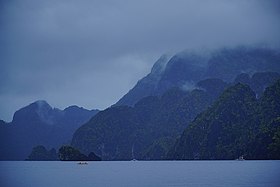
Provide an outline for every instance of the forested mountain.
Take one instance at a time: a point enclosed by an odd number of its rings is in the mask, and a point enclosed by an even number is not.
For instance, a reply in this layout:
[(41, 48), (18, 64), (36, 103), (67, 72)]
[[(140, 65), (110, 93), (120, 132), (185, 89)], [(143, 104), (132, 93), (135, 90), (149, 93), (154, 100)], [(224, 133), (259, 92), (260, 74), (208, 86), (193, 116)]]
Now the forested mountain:
[(49, 148), (57, 148), (63, 144), (69, 143), (73, 134), (76, 129), (86, 122), (98, 112), (98, 110), (88, 110), (75, 106), (71, 106), (63, 110), (56, 109), (51, 107), (46, 101), (37, 101), (15, 112), (12, 122), (6, 123), (0, 125), (1, 130), (0, 145), (0, 160), (22, 160), (26, 159), (28, 155), (31, 151), (33, 147), (39, 145), (43, 145)]
[(190, 89), (192, 89), (199, 81), (210, 78), (217, 78), (227, 82), (233, 82), (237, 75), (243, 73), (251, 75), (257, 72), (276, 72), (280, 73), (280, 67), (279, 63), (280, 55), (279, 51), (267, 48), (251, 47), (246, 47), (225, 48), (206, 52), (183, 51), (170, 58), (166, 56), (163, 56), (157, 61), (149, 74), (138, 82), (133, 88), (116, 103), (116, 105), (125, 105), (132, 106), (142, 98), (149, 96), (160, 95), (172, 87), (184, 87)]
[(185, 91), (179, 88), (174, 88), (170, 89), (161, 96), (152, 96), (146, 97), (137, 102), (134, 107), (124, 106), (120, 106), (112, 107), (100, 112), (87, 123), (78, 129), (73, 136), (72, 145), (78, 148), (83, 152), (88, 153), (92, 151), (101, 156), (103, 160), (129, 160), (134, 158), (141, 159), (162, 159), (168, 149), (176, 138), (194, 117), (212, 103), (212, 102), (223, 90), (227, 84), (220, 80), (209, 79), (204, 81), (212, 84), (212, 88), (207, 90), (202, 90), (196, 89), (192, 91)]
[[(72, 145), (78, 148), (83, 152), (88, 153), (92, 151), (101, 156), (103, 160), (129, 160), (134, 158), (139, 159), (164, 159), (168, 150), (172, 147), (176, 139), (189, 124), (197, 115), (207, 109), (218, 97), (225, 89), (231, 85), (219, 79), (207, 79), (197, 83), (192, 91), (185, 90), (175, 87), (168, 90), (161, 96), (152, 96), (146, 97), (137, 102), (134, 107), (124, 106), (120, 106), (112, 107), (100, 112), (87, 123), (78, 129), (75, 133), (72, 140)], [(272, 78), (259, 84), (270, 85), (275, 82)], [(265, 77), (274, 77), (275, 73), (260, 73)], [(247, 86), (253, 99), (257, 95)], [(257, 79), (251, 83), (258, 84)], [(251, 107), (255, 110), (255, 105)], [(235, 103), (229, 103), (228, 106)], [(253, 78), (249, 77), (250, 81)]]
[(154, 64), (150, 74), (143, 78), (125, 95), (115, 105), (100, 112), (96, 110), (88, 110), (74, 106), (61, 110), (51, 107), (46, 101), (37, 101), (19, 110), (14, 115), (13, 120), (10, 124), (0, 120), (0, 159), (17, 160), (25, 160), (34, 146), (43, 145), (46, 149), (57, 148), (63, 144), (70, 144), (80, 150), (82, 154), (88, 154), (93, 151), (104, 160), (157, 159), (166, 159), (167, 153), (169, 159), (231, 159), (242, 154), (248, 158), (276, 158), (279, 151), (278, 143), (280, 134), (278, 129), (279, 119), (278, 91), (275, 85), (266, 89), (277, 81), (280, 77), (279, 51), (265, 48), (249, 47), (237, 47), (220, 49), (209, 52), (193, 52), (187, 51), (181, 52), (171, 57), (164, 55)]
[(168, 152), (168, 159), (235, 159), (242, 155), (247, 159), (280, 159), (280, 79), (275, 84), (267, 88), (262, 96), (258, 99), (253, 91), (248, 86), (239, 83), (225, 90), (216, 102), (209, 109), (197, 116), (195, 120), (187, 127), (182, 135), (173, 148)]

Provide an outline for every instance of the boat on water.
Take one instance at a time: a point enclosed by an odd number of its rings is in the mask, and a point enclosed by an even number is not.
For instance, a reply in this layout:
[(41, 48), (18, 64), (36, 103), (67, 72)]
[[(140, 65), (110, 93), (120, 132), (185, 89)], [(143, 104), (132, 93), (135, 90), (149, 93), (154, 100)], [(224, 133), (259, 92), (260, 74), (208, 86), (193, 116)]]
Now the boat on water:
[(244, 155), (240, 156), (238, 157), (240, 158), (235, 159), (239, 161), (244, 161), (245, 160), (243, 156)]
[(76, 164), (83, 165), (87, 165), (89, 163), (85, 161), (81, 161)]

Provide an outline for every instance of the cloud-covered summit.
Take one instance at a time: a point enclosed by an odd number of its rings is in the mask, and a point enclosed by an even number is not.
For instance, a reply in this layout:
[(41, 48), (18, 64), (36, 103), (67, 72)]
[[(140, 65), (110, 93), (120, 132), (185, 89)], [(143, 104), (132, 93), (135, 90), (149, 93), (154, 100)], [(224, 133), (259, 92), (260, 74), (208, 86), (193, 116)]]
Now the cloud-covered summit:
[(175, 53), (184, 49), (207, 48), (216, 48), (222, 46), (249, 45), (262, 44), (279, 47), (280, 40), (279, 1), (243, 0), (232, 1), (224, 0), (205, 1), (199, 0), (181, 1), (155, 0), (131, 1), (127, 0), (113, 1), (94, 1), (54, 0), (46, 1), (28, 0), (24, 1), (18, 0), (5, 0), (0, 2), (0, 89), (0, 119), (11, 120), (12, 114), (15, 110), (38, 99), (44, 99), (57, 106), (62, 108), (71, 104), (75, 104), (89, 108), (104, 108), (114, 103), (131, 88), (142, 77), (149, 72), (151, 67), (158, 57), (167, 52)]

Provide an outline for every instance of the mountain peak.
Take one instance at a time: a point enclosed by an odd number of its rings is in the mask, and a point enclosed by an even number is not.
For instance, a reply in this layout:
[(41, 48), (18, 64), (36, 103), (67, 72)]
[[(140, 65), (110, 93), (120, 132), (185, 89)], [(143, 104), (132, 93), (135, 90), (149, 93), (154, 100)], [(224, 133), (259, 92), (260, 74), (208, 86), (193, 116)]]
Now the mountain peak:
[(48, 104), (46, 100), (38, 99), (40, 100), (37, 100), (33, 103), (36, 103), (41, 104), (39, 103), (44, 104)]
[(65, 111), (76, 110), (83, 109), (81, 110), (85, 109), (82, 107), (76, 106), (78, 105), (70, 105), (72, 106), (68, 106), (68, 107), (63, 110)]
[(38, 100), (22, 108), (15, 112), (13, 119), (14, 122), (18, 122), (21, 123), (21, 121), (25, 121), (26, 119), (31, 120), (34, 122), (36, 121), (40, 121), (45, 123), (48, 124), (53, 124), (53, 120), (49, 117), (52, 116), (54, 112), (53, 111), (54, 109), (44, 100)]
[(50, 106), (45, 100), (39, 100), (33, 103), (34, 104), (37, 106), (35, 110), (35, 111), (38, 115), (41, 120), (42, 121), (46, 123), (46, 124), (50, 124), (50, 125), (54, 123), (54, 118), (56, 118), (52, 115), (54, 115), (54, 110), (58, 110), (59, 111), (58, 109), (55, 109)]
[(165, 54), (161, 56), (155, 63), (152, 68), (151, 73), (157, 74), (161, 74), (164, 71), (167, 64), (171, 57), (170, 55), (166, 54)]
[(42, 100), (38, 100), (33, 103), (31, 104), (36, 104), (38, 107), (38, 109), (47, 108), (48, 109), (52, 109), (52, 107), (46, 102), (48, 101)]

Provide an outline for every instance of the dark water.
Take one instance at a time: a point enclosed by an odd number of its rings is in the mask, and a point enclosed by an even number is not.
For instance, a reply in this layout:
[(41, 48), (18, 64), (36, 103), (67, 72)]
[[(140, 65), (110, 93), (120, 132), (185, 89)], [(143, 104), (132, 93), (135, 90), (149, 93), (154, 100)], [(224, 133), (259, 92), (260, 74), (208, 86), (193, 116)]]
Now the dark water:
[(4, 161), (0, 163), (0, 186), (3, 187), (100, 187), (98, 186), (107, 187), (115, 186), (120, 187), (127, 187), (172, 186), (205, 187), (213, 186), (217, 187), (221, 186), (232, 187), (280, 187), (280, 161), (133, 161), (95, 162), (91, 162), (87, 165), (79, 165), (75, 162), (34, 162), (24, 161), (14, 162)]

